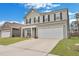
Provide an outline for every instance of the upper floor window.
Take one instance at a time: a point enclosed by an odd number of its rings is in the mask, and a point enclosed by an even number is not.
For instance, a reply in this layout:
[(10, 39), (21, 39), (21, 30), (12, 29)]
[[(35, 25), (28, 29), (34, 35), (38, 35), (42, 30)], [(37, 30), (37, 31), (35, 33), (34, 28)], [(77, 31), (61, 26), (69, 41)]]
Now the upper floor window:
[(43, 14), (43, 22), (45, 22), (45, 16)]
[(31, 19), (30, 17), (29, 22), (31, 25)]
[(56, 21), (59, 21), (60, 19), (60, 13), (58, 13), (60, 12), (56, 13)]
[(34, 16), (34, 23), (36, 23), (36, 18)]
[(45, 15), (45, 22), (48, 22), (48, 15)]
[(26, 24), (29, 22), (27, 20), (29, 19), (26, 19)]
[(48, 21), (50, 21), (50, 15), (48, 15)]

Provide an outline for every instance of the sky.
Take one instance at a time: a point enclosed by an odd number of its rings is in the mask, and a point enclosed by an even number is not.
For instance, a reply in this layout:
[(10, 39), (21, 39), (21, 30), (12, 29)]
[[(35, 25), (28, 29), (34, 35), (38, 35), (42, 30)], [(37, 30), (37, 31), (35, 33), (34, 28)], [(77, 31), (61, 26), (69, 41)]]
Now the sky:
[(15, 22), (23, 24), (24, 22), (24, 17), (27, 13), (28, 15), (28, 13), (32, 8), (35, 9), (40, 13), (50, 12), (53, 11), (62, 9), (67, 8), (68, 8), (69, 13), (68, 11), (69, 14), (69, 18), (70, 22), (76, 20), (75, 15), (78, 11), (79, 13), (79, 4), (75, 3), (0, 3), (0, 25), (1, 25), (6, 22)]

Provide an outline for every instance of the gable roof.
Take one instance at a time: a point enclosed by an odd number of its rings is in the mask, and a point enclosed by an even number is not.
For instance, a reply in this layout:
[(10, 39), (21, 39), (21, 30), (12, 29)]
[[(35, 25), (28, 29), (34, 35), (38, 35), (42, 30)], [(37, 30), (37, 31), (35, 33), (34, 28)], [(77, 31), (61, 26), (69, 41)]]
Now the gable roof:
[(12, 28), (20, 28), (25, 25), (17, 23), (15, 23), (5, 22), (1, 27), (0, 25), (0, 30), (10, 30)]
[(26, 13), (24, 17), (25, 19), (27, 15), (28, 15), (33, 11), (38, 13), (36, 9), (33, 8), (31, 9), (30, 10), (27, 14)]
[(68, 8), (67, 8), (56, 10), (49, 12), (42, 13), (36, 12), (38, 11), (32, 8), (25, 16), (24, 18), (26, 18), (27, 14), (28, 15), (33, 11), (41, 15), (44, 15), (53, 13), (60, 12), (66, 10), (68, 11)]

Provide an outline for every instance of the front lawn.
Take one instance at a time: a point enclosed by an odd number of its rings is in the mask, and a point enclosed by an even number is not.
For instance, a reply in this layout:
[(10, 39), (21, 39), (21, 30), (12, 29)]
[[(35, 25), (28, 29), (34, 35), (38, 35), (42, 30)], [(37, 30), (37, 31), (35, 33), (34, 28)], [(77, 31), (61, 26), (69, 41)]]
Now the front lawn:
[[(60, 55), (60, 56), (79, 56), (79, 51), (76, 51), (79, 50), (79, 46), (77, 48), (76, 47), (74, 47), (75, 44), (79, 44), (79, 37), (71, 37), (70, 39), (65, 39), (60, 41), (57, 45), (53, 50), (51, 50), (51, 52), (50, 52), (51, 54)], [(78, 49), (76, 50), (76, 49)]]
[(0, 45), (7, 45), (15, 43), (20, 41), (27, 40), (26, 38), (14, 37), (10, 38), (0, 38)]

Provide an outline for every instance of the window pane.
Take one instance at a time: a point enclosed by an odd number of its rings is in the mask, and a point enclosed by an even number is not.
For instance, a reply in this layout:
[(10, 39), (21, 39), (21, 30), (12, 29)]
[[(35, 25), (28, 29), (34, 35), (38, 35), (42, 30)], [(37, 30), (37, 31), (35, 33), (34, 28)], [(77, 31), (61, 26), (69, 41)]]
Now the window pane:
[(60, 21), (60, 12), (57, 12), (56, 15), (56, 21)]
[(56, 14), (54, 14), (54, 21), (56, 21)]
[(31, 25), (31, 19), (30, 17), (29, 22)]

